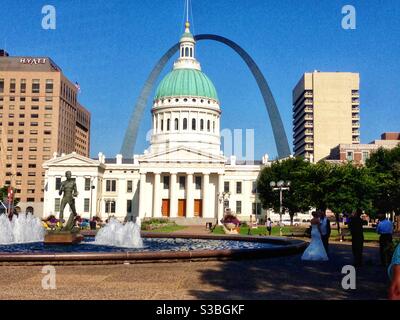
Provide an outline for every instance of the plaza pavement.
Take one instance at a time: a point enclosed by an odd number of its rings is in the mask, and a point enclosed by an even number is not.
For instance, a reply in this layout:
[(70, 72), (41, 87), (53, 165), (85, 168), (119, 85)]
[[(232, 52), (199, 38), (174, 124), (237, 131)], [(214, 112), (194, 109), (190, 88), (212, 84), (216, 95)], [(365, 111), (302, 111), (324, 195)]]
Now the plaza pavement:
[(341, 270), (343, 266), (352, 262), (351, 246), (344, 244), (331, 244), (331, 260), (327, 262), (301, 262), (300, 255), (253, 260), (186, 262), (104, 265), (56, 266), (56, 290), (43, 290), (41, 284), (43, 275), (41, 266), (0, 266), (0, 299), (170, 299), (174, 300), (189, 299), (354, 299), (385, 299), (387, 294), (388, 281), (385, 269), (379, 265), (379, 248), (366, 246), (364, 254), (366, 264), (357, 271), (357, 289), (345, 291), (341, 286), (342, 277)]

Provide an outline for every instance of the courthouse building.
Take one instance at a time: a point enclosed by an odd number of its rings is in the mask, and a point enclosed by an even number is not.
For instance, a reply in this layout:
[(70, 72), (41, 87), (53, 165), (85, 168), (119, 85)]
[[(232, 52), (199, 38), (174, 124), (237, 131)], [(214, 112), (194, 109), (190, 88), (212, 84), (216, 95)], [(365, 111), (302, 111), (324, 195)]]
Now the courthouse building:
[(262, 210), (256, 194), (255, 182), (262, 167), (269, 164), (268, 157), (264, 156), (262, 161), (250, 162), (237, 161), (234, 156), (227, 158), (221, 151), (220, 121), (221, 109), (216, 89), (211, 81), (201, 70), (200, 64), (195, 57), (195, 41), (187, 22), (185, 32), (180, 40), (179, 57), (174, 64), (173, 69), (160, 83), (155, 95), (152, 110), (152, 134), (149, 148), (142, 154), (127, 159), (119, 155), (111, 159), (100, 153), (96, 160), (74, 153), (62, 156), (55, 155), (53, 159), (45, 162), (45, 184), (44, 215), (58, 214), (60, 205), (59, 187), (66, 171), (70, 170), (76, 181), (79, 194), (75, 201), (78, 213), (85, 217), (98, 216), (104, 219), (113, 216), (126, 220), (131, 220), (135, 218), (166, 217), (173, 218), (182, 223), (199, 223), (220, 220), (227, 209), (237, 213), (240, 219), (248, 219), (250, 215), (260, 214)]

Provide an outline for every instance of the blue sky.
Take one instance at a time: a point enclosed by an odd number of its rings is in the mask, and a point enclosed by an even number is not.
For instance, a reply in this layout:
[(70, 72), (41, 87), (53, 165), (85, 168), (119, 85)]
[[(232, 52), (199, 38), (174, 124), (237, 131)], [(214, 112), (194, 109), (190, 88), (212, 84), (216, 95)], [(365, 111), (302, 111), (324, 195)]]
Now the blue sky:
[[(241, 45), (254, 59), (266, 77), (279, 107), (289, 141), (292, 148), (292, 90), (304, 72), (313, 70), (359, 72), (361, 80), (361, 141), (365, 143), (377, 138), (383, 131), (400, 131), (400, 63), (400, 7), (396, 1), (360, 1), (282, 0), (278, 1), (256, 0), (193, 0), (192, 33), (212, 33), (227, 37)], [(92, 112), (91, 156), (96, 156), (100, 150), (110, 157), (119, 152), (128, 121), (145, 80), (160, 56), (173, 44), (178, 41), (183, 29), (183, 14), (184, 0), (114, 0), (65, 0), (61, 1), (15, 0), (0, 0), (1, 12), (0, 47), (5, 43), (11, 55), (50, 56), (72, 81), (78, 81), (81, 87), (80, 101)], [(197, 56), (205, 73), (212, 79), (217, 89), (223, 110), (221, 128), (255, 128), (255, 156), (260, 159), (264, 152), (276, 157), (276, 150), (268, 117), (256, 83), (245, 65), (233, 51), (219, 43), (203, 41), (198, 44)], [(41, 8), (47, 4), (54, 5), (57, 11), (57, 30), (41, 29)], [(342, 7), (350, 3), (356, 8), (357, 30), (341, 29)], [(149, 105), (141, 124), (135, 153), (141, 153), (146, 147), (145, 134), (151, 127)], [(171, 61), (164, 74), (171, 69)]]

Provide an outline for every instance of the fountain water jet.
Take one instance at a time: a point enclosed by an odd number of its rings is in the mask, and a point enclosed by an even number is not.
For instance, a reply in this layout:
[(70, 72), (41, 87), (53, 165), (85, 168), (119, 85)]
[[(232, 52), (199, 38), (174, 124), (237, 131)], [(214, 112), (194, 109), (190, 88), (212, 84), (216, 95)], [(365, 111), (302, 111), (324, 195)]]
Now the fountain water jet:
[(44, 240), (45, 230), (39, 218), (35, 217), (31, 214), (20, 214), (17, 216), (13, 215), (12, 221), (10, 221), (7, 215), (3, 214), (0, 217), (0, 243), (1, 245), (17, 243), (21, 243), (40, 242)]
[(141, 226), (140, 219), (137, 218), (136, 222), (128, 222), (124, 224), (121, 223), (116, 219), (112, 217), (107, 225), (100, 229), (97, 234), (95, 238), (95, 244), (113, 246), (117, 247), (132, 248), (139, 248), (143, 247), (143, 242), (140, 234)]

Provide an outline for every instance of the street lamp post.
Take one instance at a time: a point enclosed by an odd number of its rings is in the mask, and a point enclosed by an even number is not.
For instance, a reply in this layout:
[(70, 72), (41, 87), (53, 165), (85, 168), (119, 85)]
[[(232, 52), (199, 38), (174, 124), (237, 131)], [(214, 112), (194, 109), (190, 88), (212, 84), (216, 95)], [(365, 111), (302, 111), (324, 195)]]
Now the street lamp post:
[[(227, 200), (228, 200), (230, 196), (230, 192), (225, 192), (226, 191), (222, 192), (218, 192), (217, 195), (218, 199), (220, 203), (224, 203), (226, 199)], [(225, 207), (223, 208), (224, 210), (224, 216), (225, 214)]]
[(289, 181), (285, 181), (281, 180), (277, 182), (273, 181), (270, 182), (270, 185), (273, 191), (278, 191), (279, 189), (280, 195), (280, 213), (279, 211), (280, 217), (280, 236), (282, 236), (282, 224), (283, 204), (283, 191), (285, 190), (289, 190), (290, 188), (291, 182)]
[(90, 196), (90, 220), (92, 220), (92, 203), (93, 199), (92, 192), (93, 194), (93, 189), (95, 189), (95, 186), (93, 185), (91, 185)]

